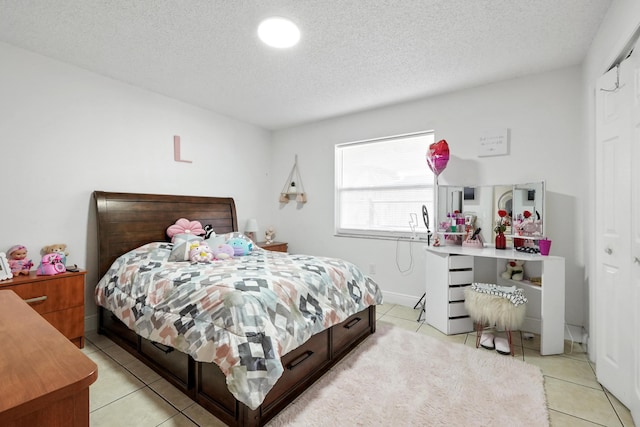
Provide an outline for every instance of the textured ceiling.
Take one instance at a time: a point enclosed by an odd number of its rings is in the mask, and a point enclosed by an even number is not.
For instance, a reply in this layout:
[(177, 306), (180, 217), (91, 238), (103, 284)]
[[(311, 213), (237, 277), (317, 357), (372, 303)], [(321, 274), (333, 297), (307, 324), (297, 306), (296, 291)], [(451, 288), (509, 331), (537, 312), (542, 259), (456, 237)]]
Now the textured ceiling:
[[(280, 129), (298, 124), (538, 72), (580, 64), (612, 0), (200, 0), (0, 0), (0, 40), (71, 64), (269, 129)], [(288, 17), (299, 25), (302, 35), (300, 44), (290, 50), (276, 50), (263, 45), (257, 40), (256, 29), (260, 19), (275, 15)]]

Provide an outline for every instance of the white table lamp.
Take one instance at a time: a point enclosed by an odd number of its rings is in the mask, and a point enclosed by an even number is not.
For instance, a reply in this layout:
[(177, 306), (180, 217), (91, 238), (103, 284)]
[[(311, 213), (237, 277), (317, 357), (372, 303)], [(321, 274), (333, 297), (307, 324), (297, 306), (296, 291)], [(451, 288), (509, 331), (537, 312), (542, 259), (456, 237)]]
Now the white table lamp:
[(245, 235), (255, 242), (255, 237), (258, 230), (258, 225), (257, 220), (252, 218), (253, 219), (248, 219), (246, 224), (245, 227)]

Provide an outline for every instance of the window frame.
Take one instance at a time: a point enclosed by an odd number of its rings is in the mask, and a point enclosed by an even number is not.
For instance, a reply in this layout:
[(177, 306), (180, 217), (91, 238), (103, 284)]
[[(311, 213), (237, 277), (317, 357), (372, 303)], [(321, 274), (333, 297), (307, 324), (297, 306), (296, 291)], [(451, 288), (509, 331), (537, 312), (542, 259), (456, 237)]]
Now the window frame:
[[(421, 131), (336, 144), (334, 150), (334, 232), (337, 237), (359, 237), (363, 238), (412, 240), (416, 238), (420, 240), (427, 240), (428, 233), (423, 221), (422, 212), (415, 212), (415, 231), (384, 230), (372, 229), (360, 229), (340, 227), (341, 208), (340, 197), (342, 192), (352, 190), (358, 191), (367, 190), (373, 191), (378, 190), (409, 189), (430, 189), (431, 195), (431, 207), (428, 201), (423, 202), (429, 207), (430, 230), (434, 228), (435, 221), (435, 201), (437, 186), (436, 175), (429, 169), (425, 159), (425, 173), (432, 175), (432, 180), (430, 184), (426, 185), (417, 184), (400, 186), (391, 186), (387, 185), (360, 187), (342, 187), (342, 181), (343, 165), (341, 148), (349, 146), (380, 143), (420, 136), (431, 136), (435, 143), (435, 131), (431, 130)], [(413, 220), (413, 211), (407, 218), (407, 224)], [(426, 156), (428, 149), (428, 145), (422, 154)]]

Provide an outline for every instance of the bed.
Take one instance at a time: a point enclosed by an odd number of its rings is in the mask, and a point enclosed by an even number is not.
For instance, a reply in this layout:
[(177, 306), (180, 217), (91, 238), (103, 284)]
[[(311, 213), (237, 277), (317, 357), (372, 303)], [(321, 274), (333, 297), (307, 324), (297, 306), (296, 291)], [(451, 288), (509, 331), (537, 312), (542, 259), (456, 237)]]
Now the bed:
[[(266, 423), (365, 338), (375, 332), (375, 305), (383, 301), (376, 283), (351, 264), (342, 260), (286, 254), (255, 248), (248, 256), (196, 267), (190, 263), (166, 263), (172, 249), (166, 234), (167, 227), (180, 218), (198, 221), (203, 225), (211, 225), (218, 236), (238, 232), (235, 204), (231, 198), (117, 193), (95, 191), (98, 231), (99, 282), (96, 291), (99, 314), (99, 331), (145, 363), (226, 424), (237, 426), (258, 426)], [(227, 314), (221, 318), (199, 312), (203, 305), (215, 307)], [(157, 296), (180, 295), (179, 304), (170, 303)], [(289, 302), (272, 302), (274, 294), (284, 299)], [(334, 305), (328, 310), (322, 294)], [(125, 282), (124, 277), (135, 278), (137, 284)], [(241, 277), (236, 279), (234, 269), (241, 270)], [(202, 296), (206, 297), (196, 302), (187, 299)], [(327, 276), (334, 282), (330, 287), (325, 282)], [(230, 305), (238, 301), (242, 309)]]

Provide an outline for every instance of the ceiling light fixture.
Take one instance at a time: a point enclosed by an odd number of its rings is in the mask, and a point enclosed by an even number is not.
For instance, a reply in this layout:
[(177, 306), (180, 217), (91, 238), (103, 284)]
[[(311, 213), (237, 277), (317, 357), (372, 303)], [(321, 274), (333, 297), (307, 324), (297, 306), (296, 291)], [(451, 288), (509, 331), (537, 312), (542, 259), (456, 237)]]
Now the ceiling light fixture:
[(297, 44), (300, 38), (300, 32), (297, 26), (291, 21), (287, 19), (279, 17), (272, 17), (266, 19), (261, 22), (258, 28), (258, 36), (264, 43), (272, 47), (279, 48), (288, 48)]

